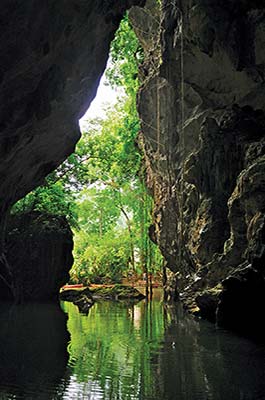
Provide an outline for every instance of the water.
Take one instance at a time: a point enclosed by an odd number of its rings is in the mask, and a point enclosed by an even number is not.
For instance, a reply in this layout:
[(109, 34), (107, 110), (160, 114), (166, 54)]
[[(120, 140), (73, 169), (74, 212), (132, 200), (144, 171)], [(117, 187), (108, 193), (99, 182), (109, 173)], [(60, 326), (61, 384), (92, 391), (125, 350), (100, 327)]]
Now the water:
[(10, 399), (77, 400), (81, 399), (102, 400), (228, 400), (265, 400), (265, 348), (221, 330), (216, 331), (213, 325), (202, 321), (196, 321), (183, 313), (181, 308), (166, 307), (156, 298), (151, 304), (144, 301), (137, 304), (131, 304), (104, 302), (95, 305), (87, 316), (79, 314), (77, 308), (70, 303), (62, 303), (62, 309), (55, 305), (0, 306), (0, 400)]

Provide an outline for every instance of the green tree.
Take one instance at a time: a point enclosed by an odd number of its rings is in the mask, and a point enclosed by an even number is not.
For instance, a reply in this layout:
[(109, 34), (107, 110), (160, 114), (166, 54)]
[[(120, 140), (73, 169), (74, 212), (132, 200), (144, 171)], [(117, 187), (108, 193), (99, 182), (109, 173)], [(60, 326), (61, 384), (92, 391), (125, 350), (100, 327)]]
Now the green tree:
[(135, 97), (139, 85), (138, 78), (138, 66), (143, 60), (143, 51), (128, 19), (128, 14), (122, 21), (111, 46), (111, 50), (110, 54), (111, 62), (106, 74), (110, 85), (114, 86), (120, 86), (124, 88), (126, 93), (130, 98)]
[(73, 193), (66, 188), (62, 181), (56, 179), (54, 173), (47, 177), (44, 184), (37, 188), (15, 204), (11, 209), (11, 213), (25, 213), (35, 211), (40, 211), (44, 213), (65, 216), (72, 226), (76, 226), (78, 217), (77, 214), (77, 207)]

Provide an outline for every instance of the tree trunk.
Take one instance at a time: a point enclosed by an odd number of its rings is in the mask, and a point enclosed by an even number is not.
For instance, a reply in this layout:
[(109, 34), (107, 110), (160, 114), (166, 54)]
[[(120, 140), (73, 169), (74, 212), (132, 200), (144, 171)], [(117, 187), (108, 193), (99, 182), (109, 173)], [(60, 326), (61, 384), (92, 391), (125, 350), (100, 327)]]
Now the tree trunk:
[(100, 209), (100, 213), (99, 226), (99, 233), (101, 239), (103, 236), (103, 214), (102, 209)]
[(125, 210), (121, 205), (120, 208), (120, 209), (126, 220), (126, 223), (130, 238), (131, 256), (131, 260), (133, 272), (133, 281), (134, 283), (135, 275), (135, 261), (134, 246), (133, 235), (130, 218)]

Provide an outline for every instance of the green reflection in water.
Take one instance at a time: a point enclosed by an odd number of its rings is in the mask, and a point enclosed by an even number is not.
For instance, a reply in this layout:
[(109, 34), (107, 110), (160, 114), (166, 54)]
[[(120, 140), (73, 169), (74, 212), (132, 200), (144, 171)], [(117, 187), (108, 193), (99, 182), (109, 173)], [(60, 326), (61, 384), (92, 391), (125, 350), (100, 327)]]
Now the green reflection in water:
[(184, 313), (180, 305), (166, 306), (156, 299), (151, 303), (141, 302), (135, 305), (115, 302), (98, 303), (91, 310), (88, 316), (80, 315), (76, 306), (69, 303), (61, 304), (68, 315), (68, 320), (58, 305), (44, 304), (28, 304), (16, 306), (0, 303), (0, 400), (149, 400), (265, 400), (265, 347), (254, 343), (222, 330), (216, 330), (213, 324), (196, 320)]
[(90, 393), (94, 391), (102, 394), (97, 398), (120, 399), (158, 398), (155, 392), (155, 377), (151, 370), (157, 364), (158, 352), (164, 333), (164, 321), (161, 302), (157, 301), (148, 303), (144, 301), (137, 304), (115, 303), (110, 302), (98, 303), (91, 309), (88, 316), (82, 316), (74, 310), (75, 306), (70, 303), (63, 303), (63, 310), (69, 314), (68, 327), (71, 334), (71, 342), (68, 349), (70, 356), (69, 364), (72, 368), (72, 375), (78, 383), (90, 382)]
[(115, 302), (105, 302), (96, 304), (90, 311), (88, 316), (80, 315), (74, 305), (67, 303), (62, 304), (68, 315), (68, 329), (72, 338), (68, 347), (70, 359), (63, 387), (63, 400), (77, 400), (81, 399), (102, 400), (265, 400), (265, 348), (249, 341), (224, 331), (215, 329), (214, 325), (203, 321), (199, 321), (184, 313), (180, 305), (173, 307), (163, 305), (159, 300), (147, 303), (143, 301), (135, 305)]

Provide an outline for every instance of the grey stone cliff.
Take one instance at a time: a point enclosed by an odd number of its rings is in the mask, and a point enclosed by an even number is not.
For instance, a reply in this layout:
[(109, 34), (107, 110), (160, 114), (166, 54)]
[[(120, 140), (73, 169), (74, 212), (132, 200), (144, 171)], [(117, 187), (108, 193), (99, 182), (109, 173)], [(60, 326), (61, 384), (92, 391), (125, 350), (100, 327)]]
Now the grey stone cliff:
[(129, 15), (145, 51), (145, 61), (141, 68), (142, 83), (138, 98), (138, 107), (142, 129), (139, 139), (145, 158), (147, 184), (154, 198), (155, 206), (151, 231), (152, 238), (159, 246), (166, 260), (169, 273), (166, 288), (168, 298), (181, 297), (190, 309), (224, 326), (239, 329), (249, 324), (259, 329), (259, 317), (265, 300), (264, 273), (265, 226), (264, 221), (265, 199), (265, 85), (265, 3), (258, 1), (176, 0), (162, 0), (160, 8), (155, 1), (148, 0), (144, 9), (135, 6)]

